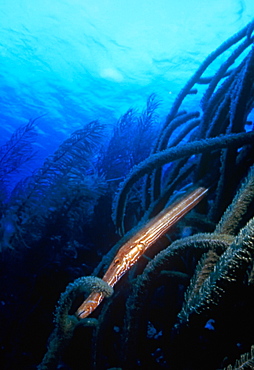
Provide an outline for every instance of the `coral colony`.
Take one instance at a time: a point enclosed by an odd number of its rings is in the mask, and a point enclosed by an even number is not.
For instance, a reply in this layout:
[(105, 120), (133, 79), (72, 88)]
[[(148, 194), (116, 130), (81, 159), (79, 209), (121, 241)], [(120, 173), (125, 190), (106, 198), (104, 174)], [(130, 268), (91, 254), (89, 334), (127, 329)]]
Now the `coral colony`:
[[(254, 105), (254, 20), (208, 56), (177, 96), (164, 123), (160, 125), (157, 110), (160, 103), (155, 94), (150, 95), (143, 113), (131, 109), (119, 119), (107, 147), (102, 146), (104, 128), (96, 120), (73, 133), (33, 175), (21, 181), (8, 193), (12, 173), (23, 163), (31, 159), (34, 121), (19, 129), (1, 149), (1, 187), (6, 195), (2, 203), (1, 240), (3, 276), (8, 285), (2, 291), (6, 301), (5, 313), (8, 320), (13, 320), (15, 328), (4, 323), (3, 331), (8, 338), (9, 349), (6, 345), (7, 368), (22, 368), (17, 364), (26, 363), (25, 368), (52, 369), (231, 369), (254, 369), (253, 308), (254, 278), (253, 269), (254, 237), (254, 133), (251, 129)], [(186, 111), (184, 105), (194, 95), (200, 102), (197, 111)], [(19, 287), (17, 282), (22, 270), (24, 283), (30, 288)], [(57, 302), (53, 327), (51, 314)], [(16, 293), (11, 297), (7, 295), (11, 288)]]

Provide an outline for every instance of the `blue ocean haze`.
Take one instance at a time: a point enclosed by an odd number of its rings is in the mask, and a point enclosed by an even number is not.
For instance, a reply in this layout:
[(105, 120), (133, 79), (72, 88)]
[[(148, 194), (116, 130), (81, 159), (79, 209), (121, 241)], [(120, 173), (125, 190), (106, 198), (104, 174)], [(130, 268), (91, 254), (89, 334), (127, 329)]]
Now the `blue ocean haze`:
[[(100, 0), (96, 1), (66, 0), (2, 0), (0, 7), (0, 95), (0, 145), (7, 141), (15, 129), (29, 120), (44, 115), (37, 123), (38, 136), (37, 145), (42, 159), (52, 153), (69, 134), (87, 122), (97, 119), (108, 127), (110, 132), (119, 117), (131, 107), (142, 109), (150, 93), (156, 93), (161, 100), (160, 113), (163, 120), (179, 91), (199, 66), (203, 59), (225, 40), (244, 26), (251, 20), (254, 13), (254, 2), (250, 0), (191, 0), (160, 0), (156, 1), (138, 0)], [(193, 95), (187, 108), (198, 109), (198, 103)]]

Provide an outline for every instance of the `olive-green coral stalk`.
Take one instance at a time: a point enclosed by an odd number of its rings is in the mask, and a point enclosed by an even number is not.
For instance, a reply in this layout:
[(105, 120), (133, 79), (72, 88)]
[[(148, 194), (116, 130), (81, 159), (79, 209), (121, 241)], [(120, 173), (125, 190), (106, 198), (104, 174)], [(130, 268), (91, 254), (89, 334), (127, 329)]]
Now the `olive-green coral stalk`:
[(199, 314), (202, 312), (209, 310), (219, 304), (226, 291), (233, 287), (238, 281), (242, 281), (243, 277), (253, 260), (254, 244), (254, 219), (253, 217), (235, 238), (234, 242), (224, 252), (215, 266), (214, 270), (204, 282), (197, 294), (191, 296), (191, 299), (187, 299), (187, 300), (178, 316), (181, 322), (187, 322), (192, 313)]
[(254, 144), (254, 132), (250, 132), (246, 133), (223, 135), (217, 137), (204, 140), (195, 141), (167, 149), (159, 153), (155, 153), (135, 167), (133, 169), (124, 181), (116, 198), (113, 216), (116, 227), (120, 234), (124, 234), (123, 216), (125, 211), (126, 203), (128, 194), (131, 188), (136, 181), (145, 175), (162, 166), (167, 163), (184, 157), (226, 148), (238, 148), (248, 144)]
[(41, 363), (38, 367), (38, 370), (43, 370), (56, 369), (58, 361), (73, 335), (76, 326), (81, 323), (83, 325), (88, 326), (96, 326), (97, 319), (87, 318), (80, 322), (76, 316), (69, 313), (72, 305), (76, 297), (82, 293), (98, 292), (102, 292), (106, 296), (110, 296), (114, 290), (108, 284), (101, 279), (96, 277), (81, 277), (68, 285), (65, 291), (61, 294), (55, 314), (55, 328), (50, 337), (47, 351)]

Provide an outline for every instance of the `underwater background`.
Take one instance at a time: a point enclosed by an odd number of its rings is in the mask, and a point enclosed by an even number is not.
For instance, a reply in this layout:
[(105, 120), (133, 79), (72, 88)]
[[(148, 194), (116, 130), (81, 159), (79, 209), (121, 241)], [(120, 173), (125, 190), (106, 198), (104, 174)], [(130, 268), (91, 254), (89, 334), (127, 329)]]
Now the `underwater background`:
[[(96, 2), (36, 0), (32, 2), (23, 0), (3, 0), (0, 7), (1, 27), (1, 69), (0, 73), (1, 89), (1, 129), (0, 144), (4, 143), (19, 125), (44, 114), (37, 124), (38, 137), (36, 141), (37, 149), (42, 158), (52, 153), (63, 139), (86, 122), (97, 119), (106, 124), (111, 130), (117, 119), (130, 108), (142, 109), (149, 95), (155, 92), (162, 101), (160, 112), (163, 119), (179, 91), (195, 71), (206, 56), (230, 36), (239, 30), (252, 19), (254, 8), (253, 1), (224, 0), (201, 1), (197, 0), (176, 2), (164, 0), (154, 3), (150, 1), (100, 1)], [(189, 103), (195, 105), (196, 101)]]
[[(91, 0), (2, 0), (0, 6), (0, 234), (1, 293), (0, 364), (2, 369), (148, 369), (219, 369), (254, 368), (253, 351), (253, 310), (254, 192), (254, 70), (253, 31), (254, 1), (250, 0), (161, 0), (155, 1)], [(164, 237), (156, 241), (154, 249), (124, 276), (111, 297), (87, 319), (78, 320), (74, 314), (88, 292), (102, 289), (95, 276), (102, 278), (119, 248), (150, 219), (193, 187), (209, 188), (208, 196)]]

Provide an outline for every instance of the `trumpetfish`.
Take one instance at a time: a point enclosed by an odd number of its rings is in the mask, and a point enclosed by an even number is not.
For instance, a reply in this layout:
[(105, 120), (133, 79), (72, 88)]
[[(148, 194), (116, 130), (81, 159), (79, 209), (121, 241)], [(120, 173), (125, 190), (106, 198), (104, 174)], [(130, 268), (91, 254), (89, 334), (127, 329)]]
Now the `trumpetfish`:
[[(197, 188), (188, 193), (179, 200), (168, 206), (152, 219), (147, 222), (137, 233), (121, 246), (102, 279), (104, 281), (110, 286), (113, 287), (119, 280), (140, 258), (147, 250), (177, 222), (186, 214), (196, 206), (204, 197), (208, 191), (208, 189), (204, 187), (197, 187)], [(92, 292), (84, 301), (74, 314), (80, 319), (86, 318), (88, 316), (97, 308), (104, 298), (104, 294), (100, 292)]]

